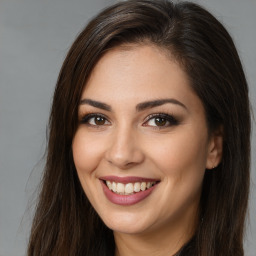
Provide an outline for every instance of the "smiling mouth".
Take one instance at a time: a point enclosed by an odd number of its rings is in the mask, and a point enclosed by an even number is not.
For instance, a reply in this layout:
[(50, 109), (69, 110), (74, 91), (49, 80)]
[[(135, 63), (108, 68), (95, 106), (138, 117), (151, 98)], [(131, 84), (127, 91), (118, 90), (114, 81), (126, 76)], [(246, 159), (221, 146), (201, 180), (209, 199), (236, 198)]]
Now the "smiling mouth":
[(160, 182), (160, 180), (153, 179), (149, 178), (137, 177), (132, 176), (128, 177), (109, 176), (105, 176), (100, 178), (104, 194), (109, 201), (115, 204), (123, 206), (128, 206), (136, 204), (142, 201), (148, 197), (155, 189)]
[(121, 195), (132, 195), (139, 192), (144, 191), (152, 187), (157, 184), (157, 181), (149, 182), (143, 182), (125, 183), (116, 182), (107, 180), (104, 181), (104, 182), (108, 188), (110, 190), (116, 194)]

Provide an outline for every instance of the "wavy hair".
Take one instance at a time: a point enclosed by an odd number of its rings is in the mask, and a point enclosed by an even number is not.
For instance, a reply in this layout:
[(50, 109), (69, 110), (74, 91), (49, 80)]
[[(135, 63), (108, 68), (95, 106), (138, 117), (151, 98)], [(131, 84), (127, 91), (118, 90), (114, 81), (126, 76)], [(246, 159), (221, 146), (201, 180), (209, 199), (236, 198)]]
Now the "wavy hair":
[(205, 109), (209, 131), (213, 131), (221, 125), (224, 131), (223, 156), (221, 164), (211, 171), (206, 170), (203, 185), (200, 207), (201, 221), (192, 240), (180, 250), (179, 255), (200, 256), (244, 256), (243, 245), (244, 224), (247, 210), (249, 187), (250, 145), (250, 113), (247, 83), (239, 57), (232, 39), (221, 23), (207, 11), (198, 5), (190, 2), (181, 2), (175, 3), (165, 0), (129, 0), (117, 3), (109, 7), (93, 18), (77, 38), (71, 47), (61, 69), (55, 90), (49, 122), (49, 137), (46, 164), (28, 246), (28, 256), (70, 255), (107, 256), (114, 256), (115, 244), (112, 231), (106, 227), (92, 207), (81, 187), (73, 161), (72, 150), (72, 141), (78, 125), (78, 106), (84, 86), (95, 65), (104, 53), (121, 44), (152, 44), (170, 53), (185, 71), (190, 80), (191, 87), (201, 100)]

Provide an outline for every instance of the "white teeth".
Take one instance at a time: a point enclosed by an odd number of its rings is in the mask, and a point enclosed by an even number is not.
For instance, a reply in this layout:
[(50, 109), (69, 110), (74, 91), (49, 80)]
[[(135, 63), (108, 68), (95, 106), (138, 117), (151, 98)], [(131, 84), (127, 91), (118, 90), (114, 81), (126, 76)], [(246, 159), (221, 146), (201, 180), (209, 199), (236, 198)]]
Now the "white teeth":
[(146, 189), (146, 182), (142, 182), (141, 185), (140, 189), (143, 191), (147, 190)]
[(140, 190), (141, 184), (138, 182), (137, 181), (134, 185), (134, 190), (135, 192), (139, 192)]
[(115, 182), (112, 182), (112, 190), (113, 192), (117, 192), (116, 186), (117, 187)]
[(123, 183), (117, 183), (117, 188), (116, 186), (117, 193), (124, 193), (125, 191), (125, 187)]
[(130, 194), (134, 192), (133, 191), (134, 187), (132, 183), (129, 183), (125, 185), (125, 192), (126, 194)]
[(156, 184), (156, 182), (141, 182), (129, 183), (125, 184), (123, 183), (119, 183), (108, 181), (106, 181), (106, 184), (109, 189), (116, 193), (124, 195), (128, 195), (132, 194), (136, 192), (144, 191), (149, 188)]
[(106, 183), (109, 189), (111, 190), (112, 188), (112, 183), (110, 181), (106, 181)]

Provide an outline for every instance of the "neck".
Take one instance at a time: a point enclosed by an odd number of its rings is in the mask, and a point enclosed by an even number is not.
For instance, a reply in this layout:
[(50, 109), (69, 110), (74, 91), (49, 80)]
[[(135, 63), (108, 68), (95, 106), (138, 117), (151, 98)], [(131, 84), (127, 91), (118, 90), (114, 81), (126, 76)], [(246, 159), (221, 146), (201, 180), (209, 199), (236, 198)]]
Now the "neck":
[(176, 220), (176, 222), (168, 225), (167, 223), (160, 228), (152, 229), (149, 231), (138, 234), (127, 234), (116, 232), (114, 232), (115, 241), (116, 245), (116, 251), (115, 256), (131, 256), (129, 255), (138, 256), (167, 256), (174, 255), (191, 239), (195, 232), (198, 222), (197, 217), (192, 220), (194, 221), (185, 222), (186, 224), (184, 226), (184, 220), (180, 222)]

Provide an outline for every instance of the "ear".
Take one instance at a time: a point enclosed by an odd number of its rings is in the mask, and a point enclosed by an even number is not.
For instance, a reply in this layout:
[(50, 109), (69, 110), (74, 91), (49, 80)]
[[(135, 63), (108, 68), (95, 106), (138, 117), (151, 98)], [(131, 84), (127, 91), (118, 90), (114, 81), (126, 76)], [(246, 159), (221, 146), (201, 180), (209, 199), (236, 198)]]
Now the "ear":
[(209, 140), (208, 148), (208, 152), (206, 164), (206, 168), (209, 169), (213, 169), (218, 166), (222, 159), (223, 147), (223, 126), (221, 126), (213, 132), (212, 133)]

